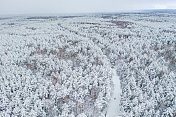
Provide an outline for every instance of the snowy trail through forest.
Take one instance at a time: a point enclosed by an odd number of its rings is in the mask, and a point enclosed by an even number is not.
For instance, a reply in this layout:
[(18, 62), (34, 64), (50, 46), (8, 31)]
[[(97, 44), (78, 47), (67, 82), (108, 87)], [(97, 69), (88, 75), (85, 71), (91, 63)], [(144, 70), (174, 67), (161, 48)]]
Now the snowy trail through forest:
[(119, 76), (117, 76), (117, 74), (116, 69), (113, 69), (113, 77), (112, 78), (114, 86), (113, 93), (111, 99), (111, 100), (108, 106), (107, 113), (106, 117), (115, 117), (120, 116), (120, 105), (119, 107), (120, 103), (120, 96), (121, 92), (120, 83)]
[[(112, 78), (114, 86), (112, 96), (108, 106), (107, 113), (106, 112), (106, 117), (116, 117), (120, 116), (120, 93), (121, 95), (120, 80), (118, 75), (117, 77), (117, 73), (115, 67), (113, 70), (113, 76)], [(72, 30), (68, 29), (70, 28), (65, 27), (60, 24), (59, 25), (60, 27), (70, 32), (80, 36), (82, 37), (86, 37), (86, 35), (84, 35), (76, 31)], [(91, 38), (90, 36), (89, 38)]]

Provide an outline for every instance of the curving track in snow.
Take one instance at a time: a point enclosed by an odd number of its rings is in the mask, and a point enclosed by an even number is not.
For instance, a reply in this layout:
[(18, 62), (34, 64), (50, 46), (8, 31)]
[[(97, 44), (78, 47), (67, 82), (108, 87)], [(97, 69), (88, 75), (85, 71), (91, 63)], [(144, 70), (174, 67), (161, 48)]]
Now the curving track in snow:
[[(109, 103), (106, 114), (105, 113), (105, 117), (117, 117), (121, 115), (120, 112), (120, 93), (121, 95), (120, 80), (118, 75), (117, 77), (117, 73), (115, 67), (113, 70), (113, 75), (112, 80), (114, 85), (113, 89), (112, 98), (111, 96), (111, 101)], [(86, 37), (86, 35), (85, 35), (73, 30), (68, 29), (70, 28), (65, 27), (60, 24), (58, 24), (60, 27), (70, 32), (80, 36), (82, 37)], [(90, 39), (92, 38), (88, 36), (89, 40)]]
[(113, 69), (113, 77), (112, 78), (114, 86), (113, 92), (110, 103), (109, 103), (107, 111), (106, 117), (116, 117), (120, 116), (120, 105), (119, 107), (120, 103), (120, 96), (121, 92), (120, 83), (119, 76), (117, 76), (117, 74), (116, 69)]

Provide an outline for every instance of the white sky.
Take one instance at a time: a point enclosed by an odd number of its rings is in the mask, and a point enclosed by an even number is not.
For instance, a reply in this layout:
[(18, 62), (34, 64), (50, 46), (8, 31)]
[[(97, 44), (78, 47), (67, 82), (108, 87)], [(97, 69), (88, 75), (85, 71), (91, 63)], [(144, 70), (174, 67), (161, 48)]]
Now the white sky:
[(4, 15), (11, 14), (37, 14), (44, 13), (48, 14), (63, 13), (76, 13), (95, 12), (115, 12), (127, 10), (156, 9), (171, 9), (176, 8), (176, 0), (0, 0), (0, 14)]

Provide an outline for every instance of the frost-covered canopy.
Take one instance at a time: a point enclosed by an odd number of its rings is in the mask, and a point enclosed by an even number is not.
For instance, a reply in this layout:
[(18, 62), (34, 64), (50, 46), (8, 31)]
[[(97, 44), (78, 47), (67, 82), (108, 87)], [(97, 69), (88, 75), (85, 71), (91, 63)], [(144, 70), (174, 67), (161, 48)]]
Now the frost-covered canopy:
[(122, 93), (120, 101), (121, 115), (127, 117), (135, 116), (136, 117), (172, 117), (176, 116), (176, 25), (176, 15), (173, 13), (156, 13), (150, 14), (146, 13), (142, 13), (121, 14), (111, 14), (91, 16), (38, 17), (0, 18), (0, 116), (48, 116), (52, 117), (56, 116), (67, 117), (67, 116), (74, 117), (105, 117), (108, 105), (113, 87), (112, 78), (112, 68), (115, 70), (120, 78)]

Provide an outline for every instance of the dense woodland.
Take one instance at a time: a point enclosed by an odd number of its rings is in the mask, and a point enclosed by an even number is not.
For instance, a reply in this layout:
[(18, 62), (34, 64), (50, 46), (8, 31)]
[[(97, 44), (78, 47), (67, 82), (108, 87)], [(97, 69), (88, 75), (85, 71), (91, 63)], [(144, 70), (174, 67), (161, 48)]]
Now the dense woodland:
[(113, 90), (112, 73), (112, 69), (115, 69), (120, 79), (121, 88), (120, 109), (122, 117), (172, 117), (176, 116), (176, 24), (176, 14), (170, 13), (120, 13), (118, 14), (103, 14), (81, 16), (49, 17), (12, 17), (0, 19), (0, 109), (0, 116), (5, 117), (24, 117), (28, 116), (37, 117), (105, 117), (108, 106)]

